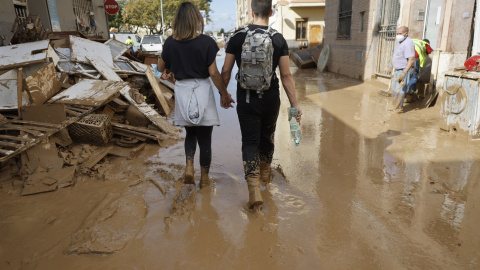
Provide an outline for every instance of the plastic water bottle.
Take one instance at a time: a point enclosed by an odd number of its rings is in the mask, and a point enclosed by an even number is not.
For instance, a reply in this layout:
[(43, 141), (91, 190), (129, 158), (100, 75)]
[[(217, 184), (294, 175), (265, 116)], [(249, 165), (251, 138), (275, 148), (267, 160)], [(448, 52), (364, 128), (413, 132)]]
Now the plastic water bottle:
[(290, 129), (291, 139), (295, 142), (296, 146), (298, 146), (302, 137), (300, 129), (300, 126), (296, 119), (298, 115), (298, 108), (294, 107), (289, 107), (288, 110), (288, 120), (290, 124)]

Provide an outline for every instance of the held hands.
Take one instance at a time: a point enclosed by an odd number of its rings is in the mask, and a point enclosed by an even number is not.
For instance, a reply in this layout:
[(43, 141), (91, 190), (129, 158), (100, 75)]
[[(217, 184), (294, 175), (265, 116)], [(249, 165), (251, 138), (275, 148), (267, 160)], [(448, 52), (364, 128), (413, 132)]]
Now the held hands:
[(396, 81), (400, 83), (403, 82), (406, 76), (406, 73), (403, 72), (401, 73), (397, 76)]
[(167, 72), (163, 72), (160, 78), (163, 80), (167, 80), (171, 77), (171, 73), (166, 74), (168, 73)]
[(233, 107), (232, 103), (236, 103), (235, 102), (232, 98), (230, 94), (226, 95), (228, 96), (221, 96), (220, 100), (220, 104), (222, 108), (226, 109), (230, 108), (234, 108)]

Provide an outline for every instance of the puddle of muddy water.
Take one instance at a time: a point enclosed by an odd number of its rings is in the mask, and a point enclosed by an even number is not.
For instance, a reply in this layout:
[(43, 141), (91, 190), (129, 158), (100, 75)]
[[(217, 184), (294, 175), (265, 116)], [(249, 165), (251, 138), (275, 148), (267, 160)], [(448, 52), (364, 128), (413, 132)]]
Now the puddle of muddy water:
[[(435, 112), (431, 109), (398, 115), (386, 112), (383, 98), (376, 95), (377, 87), (330, 74), (318, 74), (313, 70), (296, 70), (292, 67), (303, 114), (302, 127), (303, 139), (297, 148), (290, 139), (286, 110), (286, 96), (282, 94), (282, 106), (277, 126), (274, 165), (283, 169), (274, 171), (274, 181), (261, 193), (265, 201), (264, 218), (254, 218), (246, 208), (248, 196), (241, 160), (241, 140), (236, 111), (219, 108), (221, 127), (214, 127), (213, 140), (212, 185), (205, 189), (198, 189), (199, 176), (198, 155), (196, 159), (196, 187), (183, 185), (179, 182), (184, 168), (183, 141), (163, 149), (151, 144), (135, 159), (108, 158), (106, 180), (83, 178), (73, 187), (35, 196), (19, 197), (20, 190), (0, 192), (0, 269), (323, 269), (479, 269), (480, 235), (476, 227), (480, 221), (479, 206), (479, 153), (477, 144), (438, 130)], [(65, 250), (72, 245), (72, 240), (80, 238), (91, 244), (105, 244), (104, 238), (97, 236), (102, 230), (114, 241), (116, 251), (107, 255), (69, 255)], [(233, 77), (228, 89), (234, 97), (235, 83)], [(114, 233), (123, 230), (129, 234), (122, 238)], [(220, 67), (223, 62), (222, 55), (216, 58)], [(105, 196), (113, 196), (111, 202), (105, 203)], [(142, 210), (142, 200), (147, 207)]]

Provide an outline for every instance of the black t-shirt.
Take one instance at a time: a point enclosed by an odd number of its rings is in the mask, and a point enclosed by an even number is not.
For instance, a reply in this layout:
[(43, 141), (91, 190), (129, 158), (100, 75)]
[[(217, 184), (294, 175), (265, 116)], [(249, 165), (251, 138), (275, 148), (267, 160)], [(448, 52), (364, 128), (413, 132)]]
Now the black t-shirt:
[[(275, 72), (281, 56), (289, 56), (289, 51), (287, 43), (282, 34), (279, 33), (272, 36), (272, 41), (274, 49), (273, 58), (273, 65), (272, 67)], [(247, 33), (239, 33), (231, 37), (227, 44), (226, 53), (234, 54), (237, 66), (240, 69), (241, 59), (242, 46), (245, 40)], [(274, 72), (274, 76), (272, 78), (271, 86), (268, 92), (271, 90), (279, 90), (279, 81), (277, 77)], [(267, 30), (269, 26), (250, 25), (247, 27), (251, 30), (255, 30), (259, 28)], [(240, 85), (237, 81), (237, 89), (242, 89)]]
[(216, 58), (217, 53), (219, 49), (215, 41), (210, 37), (202, 34), (195, 38), (190, 40), (176, 40), (171, 37), (167, 38), (164, 44), (162, 54), (162, 58), (165, 63), (165, 67), (173, 72), (177, 80), (197, 78), (208, 78), (209, 76), (208, 67), (213, 63)]

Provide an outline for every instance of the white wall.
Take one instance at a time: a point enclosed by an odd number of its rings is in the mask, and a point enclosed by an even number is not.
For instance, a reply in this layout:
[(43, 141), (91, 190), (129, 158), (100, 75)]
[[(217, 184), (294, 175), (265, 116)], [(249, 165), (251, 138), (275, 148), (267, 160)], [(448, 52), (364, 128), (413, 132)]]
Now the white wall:
[[(280, 26), (278, 30), (281, 31), (288, 44), (291, 49), (297, 48), (299, 43), (295, 40), (296, 38), (296, 19), (303, 18), (308, 19), (307, 34), (309, 33), (308, 28), (312, 25), (320, 25), (325, 28), (325, 7), (306, 7), (290, 8), (287, 6), (280, 6), (278, 14), (277, 19), (283, 21), (282, 25)], [(308, 40), (310, 38), (307, 36)]]

